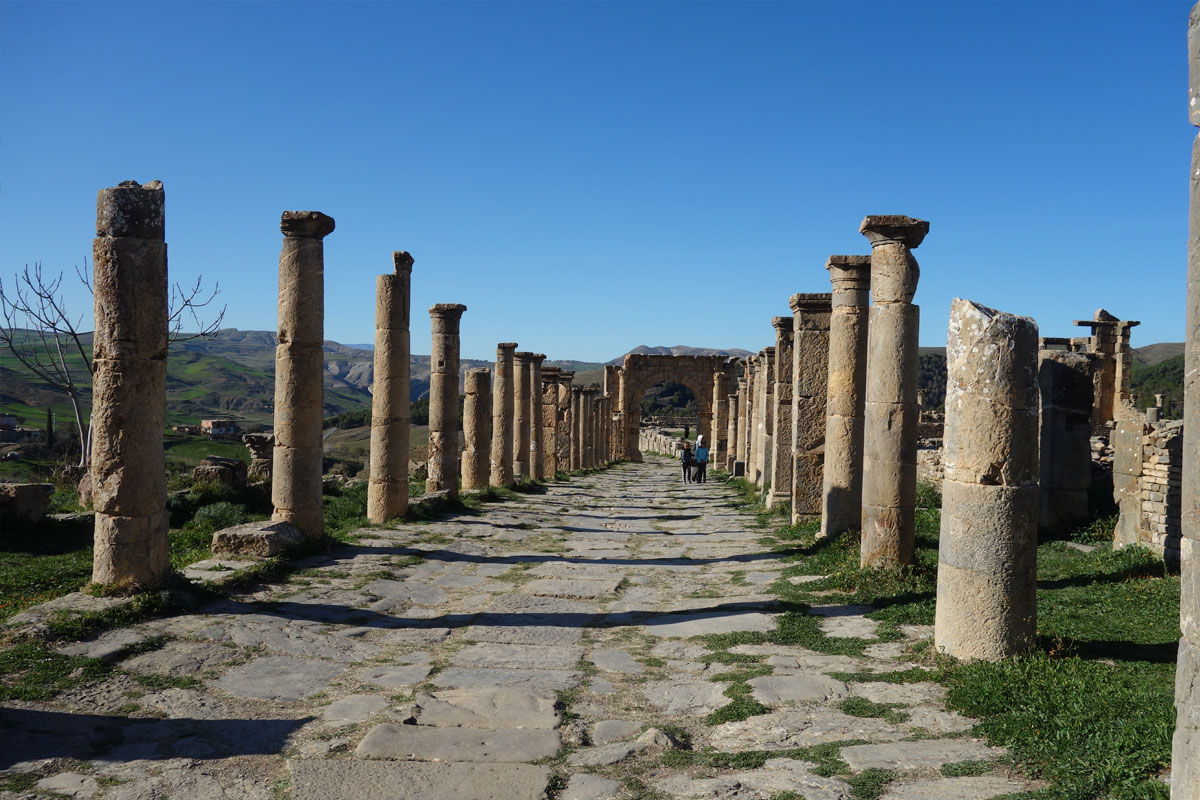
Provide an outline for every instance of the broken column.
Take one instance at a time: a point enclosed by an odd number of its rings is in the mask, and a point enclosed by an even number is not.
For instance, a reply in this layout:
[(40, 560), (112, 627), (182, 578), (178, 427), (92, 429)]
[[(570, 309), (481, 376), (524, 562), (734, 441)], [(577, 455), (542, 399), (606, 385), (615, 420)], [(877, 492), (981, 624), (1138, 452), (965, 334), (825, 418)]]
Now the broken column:
[(514, 474), (517, 478), (527, 480), (531, 478), (530, 445), (530, 423), (532, 383), (531, 376), (533, 353), (524, 351), (514, 352), (514, 416), (513, 431), (514, 437), (513, 464)]
[(827, 368), (826, 409), (822, 479), (821, 537), (832, 537), (848, 531), (860, 531), (862, 516), (862, 484), (864, 409), (867, 374), (867, 351), (871, 256), (835, 255), (828, 259), (826, 267), (829, 272), (832, 287)]
[(729, 441), (728, 392), (727, 377), (724, 372), (714, 372), (713, 377), (713, 406), (710, 449), (710, 465), (716, 468), (723, 468), (728, 450)]
[(457, 497), (459, 490), (459, 415), (460, 320), (467, 307), (461, 304), (439, 303), (430, 308), (432, 335), (431, 368), (429, 393), (429, 459), (427, 469), (426, 492), (446, 492), (451, 497)]
[(595, 466), (594, 438), (595, 417), (594, 402), (597, 390), (593, 387), (589, 387), (582, 390), (581, 409), (582, 425), (581, 448), (581, 466), (586, 469)]
[(572, 471), (581, 469), (583, 465), (583, 397), (582, 388), (578, 386), (570, 386), (571, 408), (571, 441), (570, 462)]
[(788, 302), (793, 312), (793, 402), (788, 410), (791, 423), (794, 459), (787, 489), (791, 496), (793, 524), (821, 519), (823, 476), (825, 460), (826, 402), (828, 388), (828, 364), (830, 345), (831, 295), (827, 293), (803, 293), (793, 295)]
[(571, 395), (571, 386), (575, 371), (563, 370), (559, 374), (558, 399), (558, 407), (556, 420), (557, 434), (557, 471), (564, 473), (571, 471), (571, 452), (573, 437)]
[(1036, 629), (1036, 567), (1038, 499), (1038, 439), (1037, 324), (1030, 318), (1003, 313), (956, 297), (952, 302), (947, 349), (947, 387), (943, 461), (944, 473), (935, 622), (935, 645), (938, 650), (961, 660), (1001, 660), (1033, 645)]
[(871, 287), (874, 302), (869, 313), (867, 380), (864, 414), (864, 451), (861, 566), (881, 567), (912, 563), (915, 528), (916, 468), (918, 417), (917, 403), (919, 306), (912, 304), (919, 276), (919, 266), (910, 251), (920, 245), (929, 229), (928, 222), (901, 215), (866, 216), (859, 229), (872, 244)]
[(554, 478), (558, 470), (557, 464), (558, 442), (558, 394), (560, 369), (556, 367), (543, 367), (541, 373), (540, 401), (542, 405), (542, 445), (544, 474), (546, 478)]
[(771, 487), (766, 497), (765, 504), (768, 509), (786, 502), (789, 506), (792, 498), (793, 452), (793, 317), (778, 316), (771, 321), (776, 333), (776, 339), (773, 369), (774, 373), (771, 448), (767, 456), (771, 463)]
[(94, 333), (91, 476), (95, 514), (92, 582), (99, 584), (118, 584), (125, 588), (151, 589), (163, 586), (170, 572), (163, 431), (165, 422), (168, 309), (167, 253), (165, 241), (165, 195), (159, 180), (142, 185), (127, 181), (98, 193), (96, 236), (93, 243)]
[(375, 322), (374, 374), (372, 390), (370, 465), (366, 516), (371, 523), (380, 523), (406, 514), (409, 499), (408, 472), (410, 433), (410, 281), (414, 260), (408, 252), (398, 251), (392, 253), (394, 273), (378, 275)]
[[(1200, 140), (1199, 136), (1193, 144), (1190, 172), (1190, 197), (1188, 255), (1184, 417), (1184, 438), (1183, 451), (1180, 627), (1182, 631), (1177, 660), (1175, 690), (1176, 725), (1174, 730), (1171, 797), (1177, 800), (1200, 797), (1200, 386), (1195, 382), (1200, 370)], [(1200, 126), (1200, 6), (1194, 6), (1190, 14), (1188, 33), (1189, 71), (1189, 118), (1193, 125)]]
[(735, 463), (742, 462), (742, 474), (746, 477), (747, 470), (746, 466), (747, 462), (749, 440), (750, 370), (750, 359), (746, 359), (745, 364), (745, 374), (738, 379), (738, 411), (736, 437), (737, 448), (734, 455), (734, 461), (730, 464), (731, 475), (735, 472)]
[(319, 211), (283, 212), (280, 225), (284, 236), (279, 266), (278, 341), (276, 356), (274, 421), (275, 438), (272, 487), (273, 520), (291, 522), (310, 539), (323, 536), (322, 490), (323, 377), (324, 371), (323, 336), (323, 238), (334, 230), (334, 220)]
[(513, 468), (513, 455), (514, 445), (513, 426), (515, 398), (513, 372), (513, 356), (517, 343), (498, 343), (493, 392), (493, 407), (490, 485), (501, 488), (511, 487), (514, 483)]
[(544, 480), (545, 476), (542, 392), (542, 363), (546, 357), (545, 354), (536, 353), (531, 355), (530, 362), (529, 420), (530, 430), (530, 475), (535, 480)]
[(488, 486), (489, 476), (492, 411), (490, 370), (483, 368), (467, 369), (464, 380), (463, 430), (463, 450), (461, 458), (461, 489), (466, 490), (482, 490)]
[(774, 430), (775, 356), (775, 346), (770, 346), (760, 352), (757, 380), (758, 387), (755, 404), (756, 424), (756, 437), (754, 443), (754, 458), (756, 482), (760, 489), (767, 489), (773, 482), (773, 463), (772, 459)]
[(722, 466), (732, 475), (734, 471), (738, 442), (739, 393), (727, 394), (727, 448)]
[[(1040, 416), (1040, 499), (1039, 528), (1049, 531), (1069, 531), (1087, 522), (1089, 518), (1089, 491), (1091, 484), (1091, 417), (1093, 406), (1093, 358), (1090, 354), (1055, 350), (1040, 350), (1039, 356)], [(1140, 466), (1141, 436), (1137, 440)]]

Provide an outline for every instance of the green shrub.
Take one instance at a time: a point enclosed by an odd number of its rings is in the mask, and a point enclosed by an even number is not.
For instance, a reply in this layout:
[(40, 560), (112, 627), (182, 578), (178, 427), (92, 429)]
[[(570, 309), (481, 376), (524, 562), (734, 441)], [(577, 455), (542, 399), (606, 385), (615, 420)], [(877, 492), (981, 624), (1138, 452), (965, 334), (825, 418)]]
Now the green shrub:
[(244, 506), (226, 501), (222, 501), (201, 507), (196, 512), (190, 525), (194, 530), (211, 534), (219, 530), (248, 522)]
[(942, 497), (940, 489), (930, 481), (922, 480), (917, 482), (916, 495), (916, 507), (921, 508), (941, 508), (942, 502)]

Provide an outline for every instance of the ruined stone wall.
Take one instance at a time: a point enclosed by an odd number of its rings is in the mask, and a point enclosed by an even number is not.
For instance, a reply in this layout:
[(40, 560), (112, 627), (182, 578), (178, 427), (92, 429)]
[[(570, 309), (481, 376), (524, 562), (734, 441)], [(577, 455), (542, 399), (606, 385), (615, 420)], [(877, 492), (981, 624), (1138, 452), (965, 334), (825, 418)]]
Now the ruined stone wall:
[(1180, 556), (1182, 492), (1183, 421), (1151, 422), (1126, 420), (1118, 422), (1112, 438), (1114, 450), (1114, 498), (1121, 510), (1114, 536), (1114, 548), (1137, 544), (1153, 550), (1170, 563), (1177, 564)]

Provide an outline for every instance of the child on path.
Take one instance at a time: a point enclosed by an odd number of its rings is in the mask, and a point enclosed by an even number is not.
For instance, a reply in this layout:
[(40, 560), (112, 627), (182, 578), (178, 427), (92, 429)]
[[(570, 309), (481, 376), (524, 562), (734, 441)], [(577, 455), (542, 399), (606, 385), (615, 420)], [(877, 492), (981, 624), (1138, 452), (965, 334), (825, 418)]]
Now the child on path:
[(696, 464), (695, 483), (706, 483), (706, 470), (709, 457), (709, 452), (707, 448), (704, 444), (704, 439), (703, 435), (699, 435), (696, 441), (695, 460)]
[(681, 460), (683, 479), (683, 483), (691, 483), (691, 469), (693, 465), (693, 458), (690, 443), (685, 442), (681, 450)]

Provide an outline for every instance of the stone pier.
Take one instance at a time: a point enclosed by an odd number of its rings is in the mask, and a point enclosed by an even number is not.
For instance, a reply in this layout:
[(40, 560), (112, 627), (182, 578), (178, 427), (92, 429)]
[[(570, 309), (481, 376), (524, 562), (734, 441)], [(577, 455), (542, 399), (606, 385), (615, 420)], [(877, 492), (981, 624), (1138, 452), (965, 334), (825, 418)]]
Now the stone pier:
[(99, 584), (117, 584), (125, 588), (153, 589), (164, 585), (170, 573), (163, 432), (165, 422), (168, 309), (167, 251), (165, 241), (165, 193), (159, 180), (141, 186), (132, 180), (98, 192), (96, 234), (93, 244), (94, 334), (91, 476), (95, 514), (92, 582)]
[(571, 414), (571, 437), (570, 466), (572, 471), (583, 468), (583, 435), (584, 431), (583, 410), (583, 389), (578, 386), (570, 386)]
[(821, 519), (826, 421), (826, 398), (828, 390), (828, 362), (830, 346), (831, 295), (827, 293), (802, 293), (793, 295), (789, 300), (793, 315), (792, 369), (793, 373), (792, 390), (793, 400), (788, 411), (794, 455), (787, 489), (791, 497), (793, 523)]
[(514, 384), (514, 419), (513, 428), (514, 438), (513, 461), (514, 474), (517, 478), (527, 480), (531, 478), (530, 446), (531, 442), (531, 421), (532, 367), (533, 353), (524, 351), (514, 352), (515, 379)]
[(514, 484), (513, 465), (514, 438), (513, 431), (514, 408), (515, 402), (513, 366), (513, 354), (518, 343), (498, 343), (493, 390), (493, 409), (490, 478), (491, 485), (500, 488), (510, 487)]
[(553, 478), (558, 470), (558, 400), (560, 368), (554, 367), (542, 367), (541, 374), (540, 401), (542, 405), (542, 431), (541, 446), (543, 454), (543, 470), (546, 478)]
[(557, 431), (557, 472), (568, 473), (572, 468), (571, 463), (572, 443), (574, 439), (572, 422), (573, 418), (571, 399), (571, 387), (575, 371), (562, 370), (559, 374), (556, 423)]
[(917, 404), (919, 307), (913, 304), (920, 269), (910, 250), (919, 246), (930, 228), (928, 222), (901, 215), (866, 216), (859, 229), (872, 245), (871, 290), (874, 301), (869, 313), (867, 383), (864, 414), (864, 452), (861, 566), (881, 567), (912, 563), (915, 528), (916, 464), (918, 416)]
[(770, 346), (760, 352), (759, 367), (756, 380), (758, 385), (755, 406), (757, 419), (754, 457), (757, 485), (761, 488), (766, 488), (773, 484), (773, 459), (772, 461), (775, 410), (774, 405), (775, 381), (775, 346)]
[(275, 438), (272, 486), (273, 520), (291, 522), (311, 539), (323, 536), (322, 503), (322, 445), (324, 356), (323, 351), (323, 238), (334, 230), (334, 219), (316, 211), (289, 211), (282, 214), (281, 227), (284, 236), (279, 266), (278, 339), (276, 354), (274, 417)]
[(862, 522), (862, 486), (864, 409), (867, 374), (867, 352), (871, 256), (833, 255), (826, 261), (832, 288), (827, 369), (825, 436), (822, 488), (821, 537), (832, 537), (848, 531), (860, 530)]
[(774, 375), (771, 444), (767, 457), (771, 462), (771, 487), (765, 499), (766, 508), (771, 508), (784, 503), (791, 504), (792, 499), (793, 453), (793, 317), (778, 316), (771, 321), (776, 333), (776, 339), (773, 369)]
[(542, 380), (542, 364), (546, 357), (546, 354), (536, 353), (530, 357), (529, 423), (530, 429), (530, 475), (534, 480), (543, 481), (546, 476), (544, 446)]
[(491, 370), (484, 368), (467, 369), (464, 380), (463, 431), (463, 450), (461, 458), (461, 487), (464, 491), (485, 489), (489, 484), (491, 427)]
[(736, 431), (736, 441), (737, 447), (730, 465), (731, 475), (734, 469), (734, 462), (742, 461), (744, 473), (748, 473), (748, 458), (750, 421), (749, 416), (750, 408), (750, 379), (752, 356), (744, 362), (745, 374), (738, 379), (738, 401)]
[(732, 475), (734, 471), (734, 464), (737, 459), (737, 451), (738, 445), (739, 393), (732, 393), (727, 396), (727, 414), (728, 420), (727, 441), (728, 445), (722, 465)]
[[(1039, 527), (1048, 531), (1066, 532), (1086, 523), (1089, 518), (1089, 491), (1091, 484), (1091, 417), (1093, 409), (1093, 358), (1090, 354), (1055, 350), (1040, 350), (1039, 355), (1040, 416), (1040, 500)], [(1141, 442), (1138, 438), (1139, 462)]]
[(943, 463), (944, 473), (935, 622), (935, 645), (939, 651), (963, 660), (1001, 660), (1033, 645), (1036, 631), (1036, 578), (1038, 499), (1038, 431), (1037, 324), (1030, 318), (1007, 314), (958, 298), (952, 301), (947, 350), (948, 373)]
[(729, 392), (728, 379), (725, 373), (717, 372), (713, 374), (713, 407), (710, 449), (710, 465), (715, 468), (724, 468), (729, 447), (729, 423), (728, 402)]
[(414, 258), (404, 250), (392, 253), (394, 273), (377, 276), (374, 365), (367, 516), (369, 521), (376, 524), (405, 515), (409, 501), (408, 470), (410, 443), (410, 283)]
[(427, 469), (426, 492), (445, 492), (451, 497), (457, 497), (459, 490), (459, 436), (458, 413), (460, 353), (460, 320), (467, 307), (461, 304), (439, 303), (431, 307), (432, 339), (429, 410), (429, 457)]
[(597, 389), (593, 387), (583, 388), (581, 401), (582, 409), (581, 465), (585, 468), (595, 467), (595, 410), (594, 406)]
[[(1190, 173), (1190, 202), (1188, 252), (1185, 386), (1182, 488), (1181, 590), (1180, 621), (1182, 632), (1176, 670), (1175, 703), (1177, 714), (1173, 743), (1173, 766), (1171, 795), (1174, 800), (1200, 797), (1200, 386), (1196, 383), (1200, 372), (1200, 136), (1193, 143)], [(1200, 126), (1200, 4), (1191, 10), (1188, 32), (1189, 72), (1189, 118), (1192, 125)]]

